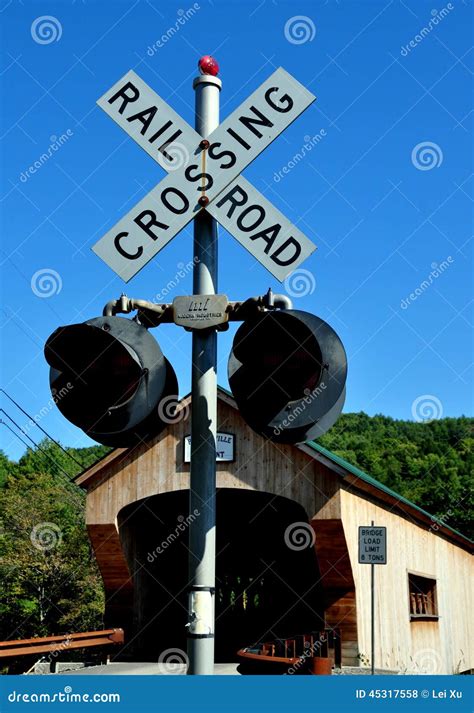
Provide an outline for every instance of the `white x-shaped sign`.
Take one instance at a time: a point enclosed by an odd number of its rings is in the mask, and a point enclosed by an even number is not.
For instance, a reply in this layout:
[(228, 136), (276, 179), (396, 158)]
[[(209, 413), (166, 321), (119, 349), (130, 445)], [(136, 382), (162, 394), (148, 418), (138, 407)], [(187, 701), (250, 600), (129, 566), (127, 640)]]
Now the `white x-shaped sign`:
[[(314, 101), (315, 97), (283, 69), (279, 68), (237, 109), (207, 137), (200, 136), (181, 117), (131, 70), (98, 100), (98, 105), (169, 173), (159, 184), (93, 246), (93, 251), (126, 282), (139, 272), (203, 207), (197, 202), (203, 194), (210, 200), (205, 209), (267, 268), (280, 282), (312, 253), (316, 246), (241, 175), (241, 171)], [(209, 146), (206, 150), (200, 146), (202, 138), (208, 138)]]

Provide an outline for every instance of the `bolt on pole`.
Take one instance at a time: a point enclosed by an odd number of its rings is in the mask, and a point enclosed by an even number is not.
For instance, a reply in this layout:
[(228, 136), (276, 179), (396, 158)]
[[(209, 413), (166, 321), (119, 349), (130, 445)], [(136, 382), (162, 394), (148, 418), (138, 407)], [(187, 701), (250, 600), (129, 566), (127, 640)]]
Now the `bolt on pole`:
[[(191, 462), (190, 475), (190, 514), (196, 513), (189, 530), (189, 564), (188, 675), (214, 674), (214, 627), (216, 528), (216, 451), (217, 409), (217, 333), (215, 329), (193, 331), (192, 338)], [(217, 223), (206, 211), (201, 211), (196, 217), (194, 223), (194, 254), (193, 291), (195, 295), (217, 293)], [(222, 84), (217, 77), (204, 74), (194, 79), (193, 86), (195, 93), (195, 129), (205, 140), (219, 124), (219, 97)], [(203, 148), (204, 161), (207, 149)]]

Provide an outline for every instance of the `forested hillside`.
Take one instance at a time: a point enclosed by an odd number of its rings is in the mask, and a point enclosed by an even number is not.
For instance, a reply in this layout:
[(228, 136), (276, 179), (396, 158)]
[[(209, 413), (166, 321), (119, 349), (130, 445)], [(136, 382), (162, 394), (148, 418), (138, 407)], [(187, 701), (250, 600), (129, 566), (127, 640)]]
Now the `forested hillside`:
[[(0, 547), (3, 594), (0, 604), (0, 639), (26, 637), (102, 628), (103, 595), (102, 584), (89, 543), (84, 523), (84, 492), (68, 480), (107, 452), (107, 448), (99, 446), (83, 449), (68, 449), (69, 455), (47, 439), (40, 444), (41, 449), (28, 450), (16, 464), (0, 452)], [(447, 418), (427, 423), (397, 421), (385, 416), (370, 417), (363, 413), (343, 415), (329, 433), (320, 439), (320, 443), (465, 534), (472, 535), (472, 495), (474, 488), (474, 418)]]
[(381, 415), (370, 417), (363, 413), (342, 414), (329, 432), (319, 439), (319, 443), (442, 520), (448, 525), (472, 537), (473, 533), (472, 513), (474, 484), (474, 419), (465, 417), (440, 419), (427, 423), (397, 420)]

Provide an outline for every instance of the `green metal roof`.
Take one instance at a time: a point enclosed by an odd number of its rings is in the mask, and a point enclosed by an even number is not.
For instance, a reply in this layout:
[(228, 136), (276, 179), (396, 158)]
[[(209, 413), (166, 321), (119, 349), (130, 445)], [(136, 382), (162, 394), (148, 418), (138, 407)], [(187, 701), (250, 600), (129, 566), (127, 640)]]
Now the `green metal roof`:
[(474, 544), (474, 541), (469, 538), (462, 533), (446, 524), (441, 520), (390, 488), (350, 463), (339, 456), (333, 453), (314, 441), (309, 441), (304, 444), (324, 456), (336, 464), (340, 466), (368, 484), (387, 494), (401, 502), (411, 507), (430, 519), (435, 523), (452, 532), (469, 543)]

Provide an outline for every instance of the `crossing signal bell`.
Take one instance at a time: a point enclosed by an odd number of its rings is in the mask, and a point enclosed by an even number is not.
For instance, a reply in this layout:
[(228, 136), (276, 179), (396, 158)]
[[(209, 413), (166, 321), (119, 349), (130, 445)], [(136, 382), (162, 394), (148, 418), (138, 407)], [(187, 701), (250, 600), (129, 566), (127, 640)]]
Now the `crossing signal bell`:
[(83, 323), (60, 327), (48, 338), (45, 347), (45, 356), (50, 368), (50, 386), (59, 410), (70, 421), (99, 443), (117, 447), (129, 447), (158, 434), (166, 425), (166, 414), (170, 414), (170, 407), (177, 402), (177, 380), (174, 370), (163, 354), (157, 342), (144, 326), (132, 320), (115, 316), (94, 318)]
[(236, 332), (228, 365), (229, 384), (241, 414), (251, 428), (275, 442), (286, 443), (298, 443), (313, 439), (323, 434), (335, 423), (344, 405), (347, 364), (345, 350), (336, 332), (323, 320), (307, 312), (294, 310), (276, 310), (258, 314), (244, 322)]

